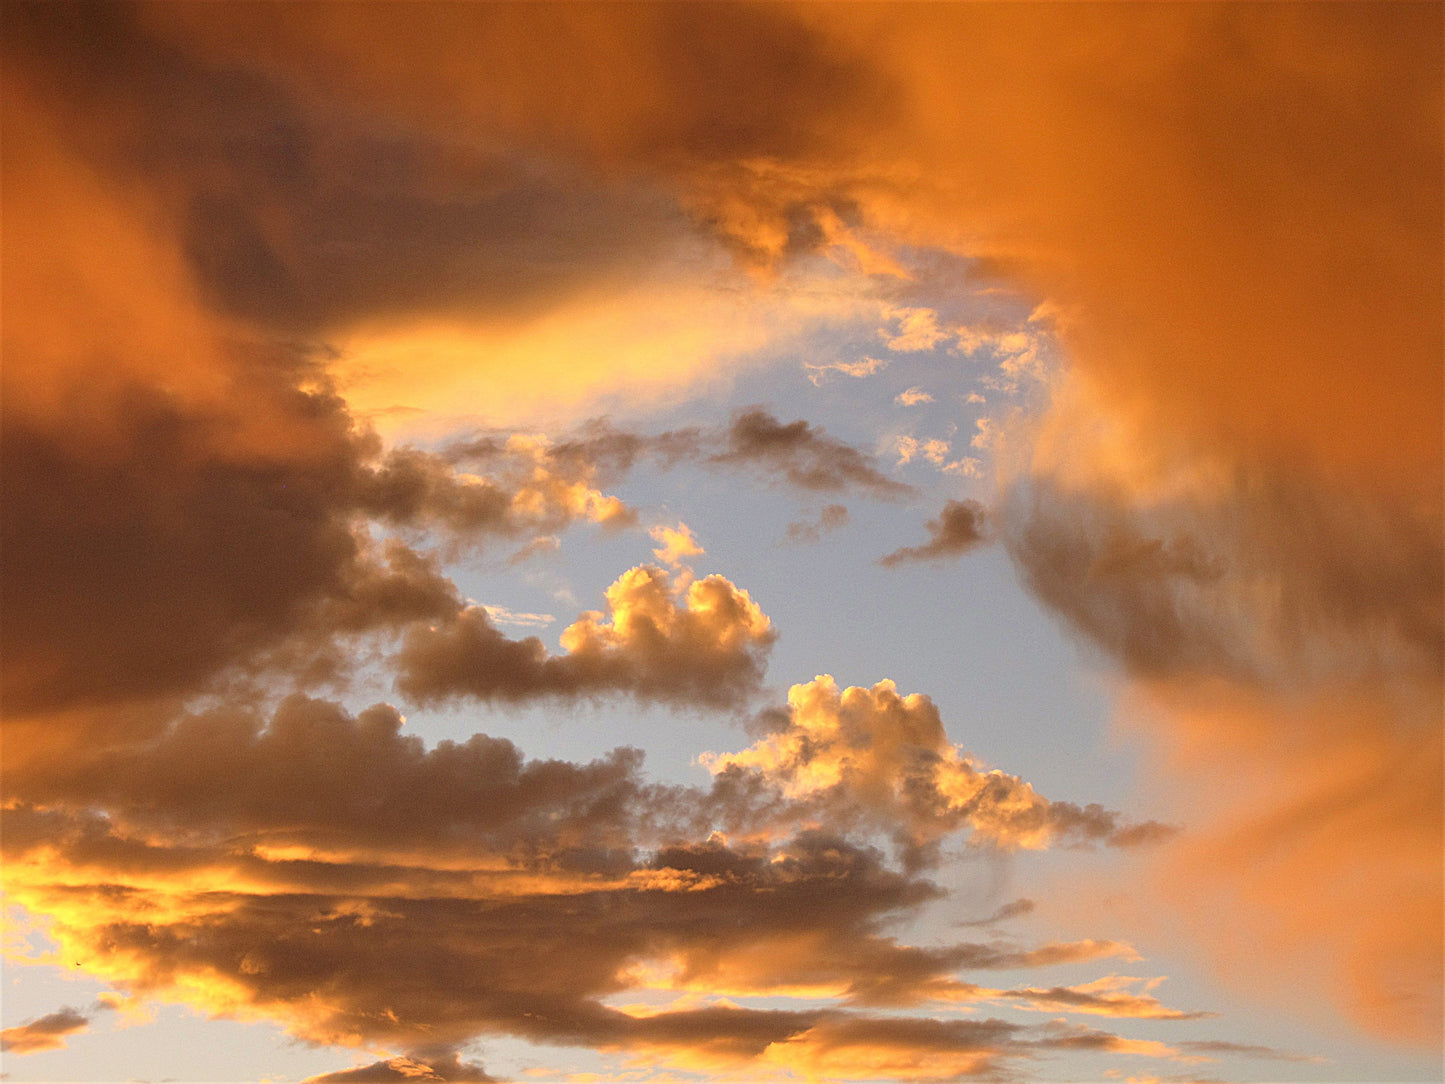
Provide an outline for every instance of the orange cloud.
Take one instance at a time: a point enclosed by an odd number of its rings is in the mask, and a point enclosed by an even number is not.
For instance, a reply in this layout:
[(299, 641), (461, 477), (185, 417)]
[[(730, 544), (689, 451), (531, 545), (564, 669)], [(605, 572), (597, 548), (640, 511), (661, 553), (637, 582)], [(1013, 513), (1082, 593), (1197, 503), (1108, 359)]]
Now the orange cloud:
[(515, 700), (540, 696), (586, 696), (611, 691), (628, 691), (640, 697), (689, 704), (727, 705), (741, 702), (759, 687), (766, 655), (776, 636), (767, 617), (745, 592), (716, 574), (694, 582), (682, 574), (675, 585), (666, 570), (644, 565), (628, 571), (607, 589), (608, 614), (588, 611), (562, 633), (563, 655), (549, 656), (538, 638), (510, 641), (492, 626), (483, 607), (467, 607), (446, 624), (414, 628), (407, 634), (397, 659), (399, 691), (419, 702), (466, 696)]
[(1156, 824), (1125, 826), (1118, 816), (1095, 805), (1083, 809), (1066, 802), (1049, 802), (1021, 778), (985, 768), (948, 740), (935, 705), (923, 694), (899, 695), (893, 682), (885, 680), (870, 688), (850, 687), (840, 691), (830, 676), (823, 675), (789, 690), (786, 724), (742, 752), (728, 754), (705, 753), (698, 759), (724, 783), (758, 775), (831, 824), (849, 824), (861, 819), (894, 834), (912, 861), (920, 861), (949, 834), (967, 829), (974, 841), (1006, 848), (1041, 848), (1061, 839), (1097, 840), (1125, 845), (1167, 836), (1171, 830)]
[(0, 1034), (0, 1049), (17, 1055), (21, 1055), (64, 1048), (69, 1037), (89, 1029), (90, 1018), (73, 1008), (65, 1007), (24, 1024), (4, 1029)]

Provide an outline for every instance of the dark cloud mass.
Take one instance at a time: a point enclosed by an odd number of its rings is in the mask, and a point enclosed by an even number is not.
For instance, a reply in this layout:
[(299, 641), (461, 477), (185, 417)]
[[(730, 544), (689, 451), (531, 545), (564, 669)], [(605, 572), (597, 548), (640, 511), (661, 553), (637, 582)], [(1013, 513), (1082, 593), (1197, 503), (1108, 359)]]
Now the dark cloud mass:
[(426, 311), (530, 315), (589, 283), (650, 258), (684, 220), (674, 206), (658, 195), (620, 183), (613, 185), (493, 139), (441, 135), (398, 119), (356, 111), (332, 94), (324, 104), (252, 67), (197, 55), (148, 23), (176, 23), (160, 7), (147, 11), (128, 4), (17, 4), (6, 25), (9, 56), (63, 117), (73, 145), (97, 166), (161, 194), (187, 261), (206, 295), (222, 311), (285, 334), (315, 336), (355, 323)]
[[(810, 1080), (1019, 1079), (1059, 1054), (1178, 1059), (1299, 1056), (1227, 1039), (1164, 1043), (1054, 1020), (1026, 1025), (975, 1008), (1182, 1022), (1208, 1014), (1162, 1004), (1151, 979), (974, 983), (972, 974), (1139, 958), (1121, 939), (909, 943), (900, 932), (944, 896), (930, 878), (954, 855), (1102, 844), (1157, 856), (1116, 898), (1123, 923), (1147, 911), (1232, 980), (1277, 992), (1286, 1010), (1315, 986), (1375, 1036), (1439, 1051), (1442, 607), (1440, 5), (656, 5), (11, 3), (4, 9), (3, 426), (0, 431), (6, 898), (44, 922), (61, 958), (127, 994), (183, 1001), (213, 1016), (271, 1019), (304, 1041), (366, 1049), (371, 1062), (314, 1080), (491, 1080), (467, 1051), (487, 1035), (588, 1047), (661, 1072), (771, 1073)], [(552, 704), (616, 695), (680, 709), (742, 709), (760, 690), (776, 631), (742, 586), (684, 568), (632, 567), (549, 647), (506, 637), (454, 582), (450, 566), (539, 552), (570, 527), (635, 528), (639, 512), (605, 490), (640, 464), (725, 470), (820, 501), (910, 497), (865, 448), (757, 405), (718, 423), (648, 435), (595, 421), (564, 435), (428, 433), (426, 446), (389, 446), (365, 420), (359, 387), (395, 376), (446, 402), (455, 374), (422, 347), (457, 351), (481, 390), (455, 406), (485, 426), (510, 366), (549, 395), (593, 363), (623, 385), (733, 365), (726, 348), (628, 370), (605, 336), (569, 326), (556, 358), (509, 358), (497, 343), (588, 305), (650, 324), (671, 303), (648, 292), (674, 279), (827, 308), (778, 276), (810, 259), (851, 282), (836, 297), (881, 299), (908, 254), (978, 270), (1056, 314), (1065, 373), (993, 438), (997, 496), (947, 502), (924, 542), (883, 556), (885, 567), (955, 557), (996, 538), (1035, 597), (1111, 664), (1162, 750), (1156, 782), (1206, 822), (1186, 832), (1046, 796), (952, 743), (928, 697), (816, 680), (796, 687), (747, 749), (703, 755), (709, 786), (657, 785), (628, 746), (586, 763), (526, 758), (513, 742), (483, 734), (427, 746), (389, 704), (361, 710), (307, 696), (375, 663), (406, 703)], [(8, 1056), (58, 1050), (111, 1001), (4, 1028)], [(848, 522), (841, 503), (787, 529), (805, 543)], [(1025, 915), (1021, 901), (969, 926)]]
[[(708, 790), (647, 784), (640, 777), (641, 754), (624, 749), (586, 765), (525, 760), (510, 742), (481, 735), (427, 750), (419, 738), (403, 736), (399, 713), (380, 705), (353, 718), (335, 704), (293, 697), (271, 719), (227, 708), (170, 720), (158, 736), (51, 759), (10, 777), (3, 849), (16, 900), (57, 918), (50, 928), (63, 950), (135, 994), (160, 994), (188, 981), (206, 1009), (205, 976), (224, 978), (222, 989), (315, 1042), (387, 1044), (442, 1072), (419, 1051), (499, 1032), (544, 1041), (630, 1049), (690, 1050), (739, 1064), (784, 1040), (811, 1043), (854, 1028), (896, 1029), (901, 1041), (919, 1021), (876, 1022), (837, 1008), (795, 1013), (708, 1007), (637, 1018), (603, 1004), (653, 972), (683, 988), (760, 995), (805, 983), (831, 992), (845, 1006), (916, 1005), (935, 1000), (1037, 998), (1035, 992), (984, 991), (957, 978), (959, 969), (1018, 969), (1131, 953), (1118, 943), (903, 945), (880, 929), (941, 894), (928, 880), (897, 870), (866, 843), (809, 827), (822, 807), (786, 796), (786, 783), (735, 764)], [(54, 880), (55, 862), (81, 876)], [(728, 843), (719, 828), (750, 842)]]

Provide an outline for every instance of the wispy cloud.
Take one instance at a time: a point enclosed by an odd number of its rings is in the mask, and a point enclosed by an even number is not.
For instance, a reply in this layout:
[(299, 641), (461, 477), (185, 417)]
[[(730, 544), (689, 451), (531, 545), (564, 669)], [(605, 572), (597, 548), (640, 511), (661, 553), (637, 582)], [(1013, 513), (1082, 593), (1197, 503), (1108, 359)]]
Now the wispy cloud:
[(810, 382), (815, 386), (820, 386), (831, 372), (848, 377), (861, 379), (871, 376), (887, 367), (888, 360), (864, 356), (859, 362), (807, 363), (803, 364)]

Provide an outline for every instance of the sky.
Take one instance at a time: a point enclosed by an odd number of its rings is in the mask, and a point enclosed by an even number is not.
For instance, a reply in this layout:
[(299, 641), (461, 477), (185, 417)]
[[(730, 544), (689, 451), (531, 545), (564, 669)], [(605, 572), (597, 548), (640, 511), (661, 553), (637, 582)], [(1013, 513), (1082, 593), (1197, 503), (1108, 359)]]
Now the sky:
[(15, 3), (3, 18), (3, 428), (0, 1072), (7, 1081), (1130, 1082), (1433, 1082), (1442, 1066), (1442, 10), (1439, 4), (937, 4)]

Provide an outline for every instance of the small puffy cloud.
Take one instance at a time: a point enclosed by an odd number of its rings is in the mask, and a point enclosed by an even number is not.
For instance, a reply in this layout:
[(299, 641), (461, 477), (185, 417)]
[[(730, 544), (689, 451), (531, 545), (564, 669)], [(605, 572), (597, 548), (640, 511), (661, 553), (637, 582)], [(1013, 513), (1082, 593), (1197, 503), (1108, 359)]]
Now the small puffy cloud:
[(993, 420), (986, 417), (976, 419), (975, 423), (977, 431), (970, 441), (971, 446), (976, 449), (984, 450), (992, 446), (997, 437), (997, 432), (994, 428)]
[(982, 404), (986, 403), (985, 397), (977, 392), (970, 392), (964, 399), (966, 404)]
[(921, 450), (923, 457), (936, 466), (943, 467), (951, 447), (948, 441), (934, 438), (924, 441)]
[(652, 539), (660, 543), (660, 547), (653, 550), (654, 556), (663, 563), (676, 568), (682, 565), (687, 557), (702, 555), (705, 551), (697, 542), (691, 531), (685, 523), (679, 522), (675, 528), (660, 524), (650, 529), (649, 534)]
[(932, 560), (957, 556), (974, 549), (985, 541), (986, 512), (982, 505), (972, 500), (957, 501), (949, 500), (937, 520), (928, 521), (929, 539), (923, 545), (898, 549), (880, 559), (879, 563), (886, 567), (893, 567), (906, 562)]
[(1028, 325), (1017, 329), (1004, 329), (986, 326), (964, 326), (954, 329), (957, 336), (956, 350), (971, 358), (991, 358), (995, 364), (995, 370), (983, 378), (984, 383), (995, 390), (1006, 393), (1017, 392), (1026, 380), (1034, 381), (1043, 379), (1051, 357), (1052, 337), (1044, 327), (1031, 321)]
[(856, 378), (866, 378), (880, 371), (888, 365), (888, 360), (865, 356), (860, 362), (838, 362), (821, 364), (804, 363), (804, 367), (810, 382), (816, 387), (820, 386), (831, 372), (847, 377)]
[(462, 697), (511, 702), (547, 696), (587, 696), (626, 692), (646, 700), (724, 706), (739, 703), (757, 688), (775, 634), (768, 619), (747, 593), (719, 575), (677, 584), (660, 567), (640, 566), (622, 575), (606, 592), (608, 612), (587, 612), (562, 633), (563, 655), (550, 655), (539, 639), (510, 640), (497, 630), (482, 607), (466, 607), (450, 622), (409, 630), (398, 656), (397, 689), (423, 704)]
[(64, 1048), (69, 1037), (88, 1030), (91, 1018), (76, 1009), (67, 1006), (24, 1024), (4, 1029), (0, 1034), (0, 1050), (19, 1055), (23, 1055)]
[(946, 462), (951, 446), (948, 441), (936, 438), (923, 440), (910, 436), (896, 437), (895, 446), (898, 456), (896, 465), (905, 465), (920, 457), (942, 469), (947, 469)]
[(956, 460), (946, 463), (940, 468), (944, 474), (956, 474), (969, 478), (982, 478), (982, 465), (980, 460), (974, 457), (962, 457)]
[(917, 386), (911, 387), (900, 393), (895, 398), (895, 403), (906, 406), (912, 406), (934, 402), (934, 397)]
[(918, 352), (930, 350), (949, 337), (948, 333), (939, 329), (937, 313), (929, 308), (907, 308), (900, 307), (885, 309), (884, 316), (893, 326), (878, 330), (889, 349), (898, 352)]

